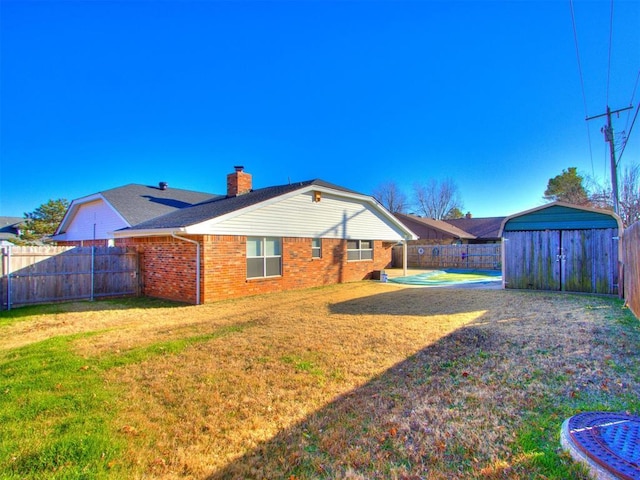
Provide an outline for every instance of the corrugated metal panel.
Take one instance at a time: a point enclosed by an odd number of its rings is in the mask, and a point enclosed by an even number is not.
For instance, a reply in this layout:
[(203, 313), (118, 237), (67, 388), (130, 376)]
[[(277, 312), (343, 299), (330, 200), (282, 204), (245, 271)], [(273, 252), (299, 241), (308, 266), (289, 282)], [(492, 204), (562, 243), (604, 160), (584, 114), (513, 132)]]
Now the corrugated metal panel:
[(509, 219), (504, 226), (504, 231), (579, 230), (583, 229), (618, 228), (618, 224), (616, 220), (612, 215), (562, 206), (556, 205)]
[(366, 202), (323, 193), (319, 202), (314, 201), (313, 192), (306, 192), (246, 213), (221, 222), (205, 222), (198, 227), (198, 233), (209, 234), (250, 235), (259, 235), (285, 237), (312, 237), (343, 239), (367, 239), (391, 241), (402, 240), (402, 233), (390, 220), (384, 217)]

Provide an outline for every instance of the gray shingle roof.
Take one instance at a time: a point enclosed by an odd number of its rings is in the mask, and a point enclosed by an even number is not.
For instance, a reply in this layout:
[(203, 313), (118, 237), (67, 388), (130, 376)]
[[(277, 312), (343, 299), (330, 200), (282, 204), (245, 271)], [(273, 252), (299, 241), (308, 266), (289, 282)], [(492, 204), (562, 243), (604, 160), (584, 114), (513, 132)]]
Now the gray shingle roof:
[(450, 224), (450, 221), (439, 220), (423, 217), (398, 213), (394, 213), (395, 216), (417, 234), (422, 237), (427, 237), (426, 232), (431, 229), (434, 229), (456, 238), (465, 239), (475, 239), (474, 235), (455, 226)]
[(0, 240), (15, 239), (18, 235), (19, 226), (24, 222), (24, 219), (20, 217), (10, 217), (2, 216), (0, 219)]
[(502, 221), (507, 217), (486, 217), (482, 218), (464, 218), (445, 220), (450, 224), (473, 235), (479, 239), (487, 239), (487, 240), (500, 238), (499, 233)]
[(268, 200), (312, 185), (320, 186), (350, 193), (357, 194), (359, 193), (318, 179), (299, 182), (253, 190), (248, 193), (233, 197), (219, 196), (211, 198), (194, 205), (185, 207), (170, 213), (150, 219), (133, 225), (131, 229), (140, 230), (178, 228), (185, 227), (203, 222)]
[(123, 186), (100, 192), (105, 199), (119, 212), (130, 225), (135, 225), (205, 201), (223, 197), (209, 193), (170, 188), (163, 190), (157, 187), (133, 184)]

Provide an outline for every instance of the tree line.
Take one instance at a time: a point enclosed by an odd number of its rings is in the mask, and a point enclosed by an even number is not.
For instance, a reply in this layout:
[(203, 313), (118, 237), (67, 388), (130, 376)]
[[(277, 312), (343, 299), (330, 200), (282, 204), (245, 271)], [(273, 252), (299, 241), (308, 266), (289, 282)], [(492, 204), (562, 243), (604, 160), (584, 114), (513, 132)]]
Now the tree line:
[[(442, 220), (462, 218), (464, 206), (457, 184), (451, 178), (440, 181), (433, 179), (427, 182), (414, 184), (410, 198), (394, 181), (387, 181), (380, 184), (373, 190), (372, 195), (385, 207), (393, 213), (406, 213), (410, 211), (425, 217)], [(562, 201), (576, 205), (613, 210), (612, 193), (610, 188), (580, 174), (575, 167), (569, 167), (548, 181), (543, 197), (545, 201)], [(64, 216), (69, 205), (66, 199), (52, 199), (36, 208), (34, 211), (25, 213), (20, 235), (13, 243), (24, 245), (40, 244), (53, 235)], [(624, 225), (628, 226), (640, 220), (640, 165), (632, 165), (623, 170), (619, 184), (619, 215)]]
[(372, 194), (383, 206), (393, 213), (407, 213), (411, 210), (419, 215), (439, 220), (460, 218), (463, 216), (462, 209), (464, 208), (457, 184), (451, 178), (440, 181), (433, 179), (426, 183), (416, 183), (413, 187), (411, 201), (405, 193), (393, 180), (382, 183), (375, 188)]
[[(569, 167), (560, 174), (550, 179), (543, 198), (548, 201), (562, 201), (577, 205), (604, 209), (613, 210), (613, 194), (611, 186), (605, 186), (594, 180), (579, 174), (575, 167)], [(632, 165), (625, 168), (619, 180), (619, 209), (618, 213), (625, 227), (630, 225), (640, 220), (640, 165)]]
[[(443, 181), (431, 180), (425, 183), (414, 183), (410, 197), (393, 181), (387, 181), (378, 185), (371, 194), (384, 206), (393, 213), (406, 213), (411, 212), (421, 216), (441, 220), (462, 218), (464, 205), (457, 185), (451, 178)], [(576, 167), (569, 167), (549, 180), (542, 199), (548, 202), (561, 201), (576, 205), (613, 210), (612, 193), (611, 187), (607, 187), (594, 180), (579, 174)], [(623, 170), (619, 185), (619, 215), (624, 225), (628, 226), (640, 220), (640, 165), (632, 165)]]

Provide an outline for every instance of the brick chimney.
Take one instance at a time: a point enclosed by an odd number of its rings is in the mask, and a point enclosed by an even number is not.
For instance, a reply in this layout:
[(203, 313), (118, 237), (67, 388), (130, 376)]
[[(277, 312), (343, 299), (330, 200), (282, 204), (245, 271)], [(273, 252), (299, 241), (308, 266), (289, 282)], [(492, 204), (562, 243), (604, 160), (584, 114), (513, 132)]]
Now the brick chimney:
[(233, 197), (247, 193), (249, 193), (252, 189), (252, 178), (251, 174), (245, 173), (243, 166), (234, 166), (235, 172), (227, 175), (227, 197)]
[(472, 216), (471, 212), (467, 212), (465, 216), (465, 218), (470, 219), (472, 218)]

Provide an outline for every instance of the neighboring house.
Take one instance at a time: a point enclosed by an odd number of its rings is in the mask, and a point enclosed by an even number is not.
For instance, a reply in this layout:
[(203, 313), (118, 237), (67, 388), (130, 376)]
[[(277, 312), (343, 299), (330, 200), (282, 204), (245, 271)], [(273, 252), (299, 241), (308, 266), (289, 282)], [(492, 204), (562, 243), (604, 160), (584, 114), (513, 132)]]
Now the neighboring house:
[(506, 217), (494, 217), (474, 218), (468, 214), (462, 218), (446, 220), (446, 222), (474, 236), (468, 243), (472, 244), (483, 243), (501, 243), (500, 230), (502, 223)]
[(52, 239), (59, 245), (92, 246), (105, 246), (114, 245), (114, 232), (175, 211), (217, 197), (213, 194), (170, 188), (166, 182), (160, 182), (157, 187), (131, 184), (97, 193), (72, 201), (62, 221)]
[(20, 217), (0, 217), (0, 246), (11, 245), (13, 240), (18, 240), (20, 235), (20, 229), (23, 223), (24, 223), (24, 219)]
[[(116, 244), (136, 247), (140, 253), (142, 283), (144, 295), (198, 304), (247, 295), (326, 285), (370, 278), (375, 272), (390, 266), (392, 246), (418, 237), (373, 198), (321, 180), (313, 180), (253, 190), (251, 175), (238, 166), (235, 172), (227, 176), (227, 194), (207, 198), (111, 232)], [(92, 217), (85, 217), (90, 225)]]
[(452, 225), (446, 221), (406, 214), (396, 213), (394, 215), (403, 223), (418, 235), (419, 239), (412, 243), (444, 244), (461, 243), (466, 243), (477, 238), (473, 235)]
[(473, 218), (469, 213), (463, 218), (458, 219), (438, 220), (419, 216), (396, 213), (395, 216), (403, 223), (419, 236), (419, 240), (410, 243), (433, 244), (475, 244), (500, 243), (499, 231), (504, 217)]

